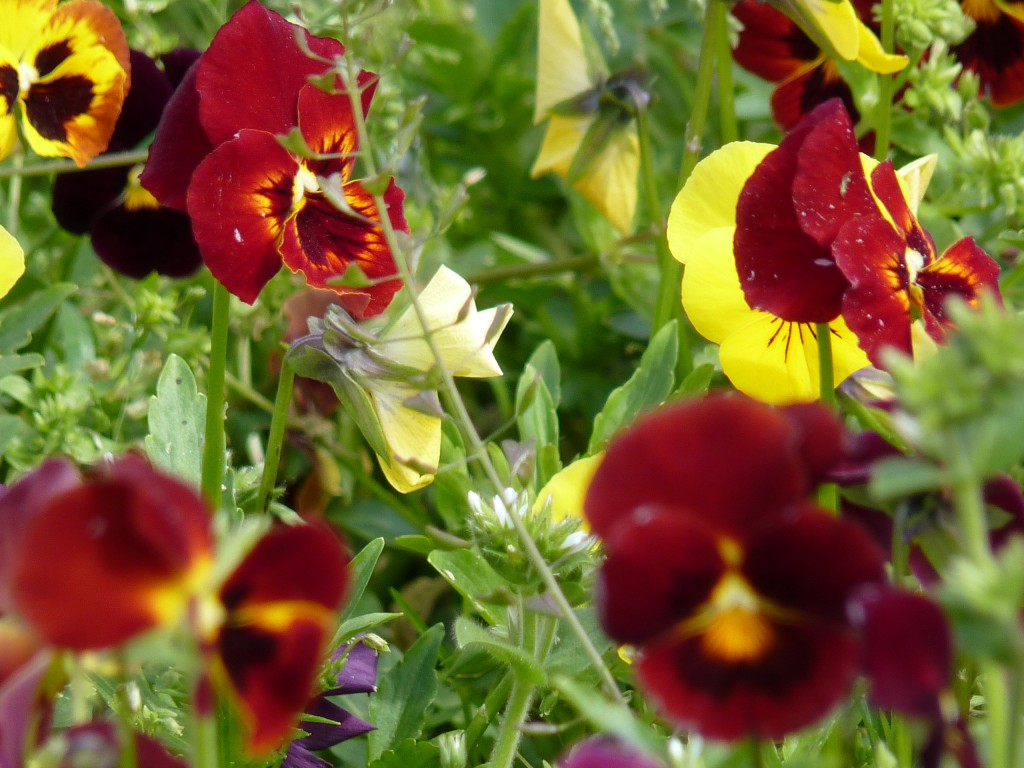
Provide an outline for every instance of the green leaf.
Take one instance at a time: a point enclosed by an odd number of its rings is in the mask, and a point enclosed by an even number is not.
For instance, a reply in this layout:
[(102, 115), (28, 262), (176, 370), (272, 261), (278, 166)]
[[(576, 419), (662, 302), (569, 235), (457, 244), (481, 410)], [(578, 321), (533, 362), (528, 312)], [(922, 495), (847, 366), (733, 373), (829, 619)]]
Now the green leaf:
[(517, 422), (521, 439), (525, 441), (532, 440), (535, 448), (537, 458), (535, 471), (537, 486), (541, 487), (562, 467), (558, 451), (559, 425), (555, 401), (542, 373), (531, 365), (527, 364), (517, 386), (516, 399)]
[(42, 366), (45, 361), (42, 355), (34, 353), (29, 353), (21, 355), (0, 355), (0, 378), (18, 372)]
[[(337, 645), (352, 638), (357, 635), (368, 631), (402, 616), (404, 614), (391, 612), (375, 612), (352, 617), (343, 621), (336, 632), (333, 645)], [(353, 605), (356, 601), (352, 601), (349, 605)]]
[(455, 624), (455, 638), (461, 648), (473, 646), (481, 648), (498, 661), (509, 665), (515, 670), (517, 677), (523, 678), (536, 685), (543, 685), (546, 677), (542, 667), (535, 657), (518, 646), (501, 637), (467, 617), (459, 617)]
[(408, 739), (400, 744), (396, 749), (385, 751), (377, 760), (370, 762), (368, 768), (436, 768), (439, 764), (439, 748), (431, 742)]
[(943, 482), (942, 470), (935, 465), (924, 460), (901, 457), (892, 457), (879, 460), (873, 465), (868, 490), (873, 497), (880, 500), (888, 500), (938, 488)]
[(616, 432), (633, 422), (638, 415), (662, 403), (672, 390), (674, 383), (674, 370), (678, 352), (677, 323), (673, 320), (657, 332), (641, 358), (639, 366), (630, 379), (610, 394), (601, 412), (595, 417), (593, 431), (587, 454), (593, 454), (602, 449)]
[(711, 363), (705, 363), (698, 366), (691, 371), (673, 394), (677, 397), (685, 398), (689, 398), (701, 396), (707, 393), (716, 367)]
[(598, 732), (614, 735), (643, 752), (658, 755), (662, 754), (663, 744), (659, 744), (653, 733), (626, 705), (610, 701), (602, 695), (598, 695), (592, 686), (584, 684), (568, 676), (558, 675), (553, 678), (553, 685), (580, 713)]
[(195, 378), (188, 365), (182, 358), (172, 354), (168, 357), (157, 383), (156, 396), (151, 397), (148, 415), (149, 434), (145, 441), (145, 449), (148, 457), (156, 466), (169, 472), (196, 486), (200, 483), (206, 409), (206, 396), (198, 393)]
[(546, 340), (540, 344), (527, 361), (527, 365), (531, 366), (542, 378), (547, 388), (555, 408), (559, 406), (561, 399), (560, 378), (561, 380), (560, 366), (555, 345), (550, 340)]
[(378, 727), (369, 734), (369, 759), (371, 763), (381, 757), (385, 751), (408, 739), (417, 737), (422, 731), (425, 712), (434, 699), (438, 685), (435, 669), (438, 654), (444, 635), (444, 626), (438, 623), (420, 637), (408, 650), (402, 659), (380, 681), (377, 693), (370, 699), (368, 720)]
[(351, 561), (349, 565), (349, 571), (351, 575), (351, 585), (349, 591), (347, 606), (342, 614), (342, 620), (349, 618), (353, 608), (362, 596), (371, 577), (384, 547), (385, 540), (381, 537), (370, 541)]
[(493, 597), (503, 595), (508, 589), (508, 584), (491, 566), (481, 554), (471, 548), (455, 550), (435, 550), (427, 557), (428, 561), (451, 586), (472, 603), (474, 607), (490, 625), (498, 625), (504, 621), (506, 611), (494, 604)]
[(0, 353), (13, 352), (27, 345), (32, 340), (32, 335), (46, 323), (67, 297), (71, 295), (78, 288), (72, 283), (60, 283), (34, 293), (26, 299), (0, 314)]

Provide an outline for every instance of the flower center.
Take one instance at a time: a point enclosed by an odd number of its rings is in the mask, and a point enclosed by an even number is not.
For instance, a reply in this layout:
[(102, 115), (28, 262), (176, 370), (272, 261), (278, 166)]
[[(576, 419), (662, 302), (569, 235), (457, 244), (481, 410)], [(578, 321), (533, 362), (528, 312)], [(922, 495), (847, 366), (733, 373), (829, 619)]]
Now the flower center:
[(292, 208), (293, 212), (297, 210), (307, 195), (321, 192), (320, 186), (316, 176), (305, 164), (301, 164), (296, 174), (293, 184), (293, 189)]
[(33, 84), (39, 80), (39, 73), (35, 66), (26, 62), (20, 62), (18, 66), (18, 87), (21, 94), (27, 93)]
[(160, 208), (159, 203), (155, 197), (141, 185), (139, 179), (144, 166), (140, 164), (135, 166), (130, 170), (125, 191), (124, 206), (127, 211), (136, 211), (146, 209), (154, 210)]
[(709, 620), (700, 638), (701, 647), (708, 656), (729, 663), (753, 662), (764, 657), (775, 643), (776, 633), (762, 609), (760, 598), (745, 579), (734, 570), (730, 570), (722, 578), (713, 591), (706, 608)]

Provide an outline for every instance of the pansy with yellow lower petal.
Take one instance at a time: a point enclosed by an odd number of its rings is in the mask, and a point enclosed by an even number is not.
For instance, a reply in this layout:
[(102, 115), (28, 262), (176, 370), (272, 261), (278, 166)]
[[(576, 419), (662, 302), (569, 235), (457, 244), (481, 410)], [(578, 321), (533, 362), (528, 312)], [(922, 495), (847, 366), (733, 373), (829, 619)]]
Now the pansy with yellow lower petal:
[(952, 47), (951, 51), (967, 70), (975, 72), (979, 77), (981, 89), (996, 107), (1008, 107), (1024, 100), (1024, 3), (1020, 0), (961, 0), (962, 11), (975, 22), (975, 29), (959, 44)]
[[(697, 331), (719, 345), (722, 370), (738, 390), (765, 402), (780, 403), (815, 400), (821, 395), (815, 324), (784, 321), (776, 315), (751, 308), (744, 296), (737, 271), (733, 243), (736, 227), (736, 209), (741, 190), (755, 168), (776, 147), (750, 142), (736, 142), (723, 147), (700, 162), (674, 202), (668, 220), (668, 241), (674, 257), (686, 265), (682, 285), (682, 299), (685, 311)], [(869, 361), (840, 317), (829, 322), (833, 355), (833, 381), (837, 385), (854, 371), (869, 366)]]
[(81, 167), (106, 148), (129, 87), (130, 77), (129, 51), (123, 30), (113, 12), (95, 0), (74, 0), (58, 5), (55, 0), (1, 0), (0, 5), (0, 159), (11, 152), (17, 140), (16, 107), (20, 105), (24, 135), (31, 148), (40, 155), (69, 157)]
[(631, 232), (637, 199), (637, 179), (639, 168), (639, 143), (634, 116), (637, 99), (646, 102), (647, 96), (640, 87), (637, 76), (630, 72), (609, 75), (595, 50), (589, 57), (579, 25), (568, 0), (541, 0), (538, 49), (538, 69), (535, 124), (549, 120), (542, 147), (531, 171), (533, 178), (551, 171), (566, 179), (623, 234)]
[[(436, 392), (439, 362), (454, 376), (484, 378), (502, 375), (492, 349), (512, 313), (509, 304), (477, 312), (471, 286), (457, 274), (443, 265), (418, 296), (419, 313), (411, 304), (392, 323), (380, 330), (358, 326), (339, 306), (330, 307), (324, 319), (310, 318), (310, 335), (295, 341), (287, 359), (299, 375), (331, 383), (379, 459), (382, 470), (393, 487), (405, 494), (431, 483), (440, 459), (442, 415)], [(439, 353), (440, 361), (435, 360), (428, 335)]]

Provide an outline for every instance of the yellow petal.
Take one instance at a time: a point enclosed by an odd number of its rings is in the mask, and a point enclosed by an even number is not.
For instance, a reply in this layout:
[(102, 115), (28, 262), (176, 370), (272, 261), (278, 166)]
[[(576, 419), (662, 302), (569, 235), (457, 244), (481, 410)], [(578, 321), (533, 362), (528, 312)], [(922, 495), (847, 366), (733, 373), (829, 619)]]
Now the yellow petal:
[[(839, 57), (846, 60), (853, 60), (857, 58), (861, 42), (860, 31), (861, 24), (851, 3), (847, 0), (795, 0), (795, 6), (800, 14), (810, 19), (818, 31), (823, 34)], [(799, 23), (800, 19), (793, 19)]]
[[(1002, 0), (993, 0), (994, 8), (996, 12), (996, 20), (998, 20), (998, 11), (1012, 17), (1024, 24), (1024, 6), (1017, 0), (1012, 0), (1005, 2)], [(984, 11), (974, 15), (968, 12), (968, 5), (976, 7), (980, 5), (984, 7), (988, 3), (980, 2), (973, 3), (964, 3), (962, 6), (966, 13), (977, 21), (984, 20)]]
[[(481, 312), (476, 310), (471, 287), (463, 278), (443, 265), (419, 295), (418, 301), (445, 366), (456, 376), (489, 377), (501, 375), (501, 370), (493, 355), (493, 347), (511, 314), (511, 308), (506, 306)], [(418, 314), (413, 306), (409, 306), (384, 333), (374, 350), (401, 364), (424, 371), (433, 369), (435, 361)]]
[(21, 60), (47, 22), (56, 7), (56, 0), (6, 0), (0, 3), (0, 48), (5, 49), (17, 60)]
[(433, 480), (434, 474), (425, 470), (432, 467), (435, 472), (440, 456), (441, 430), (441, 419), (408, 407), (405, 403), (408, 399), (416, 396), (418, 391), (410, 386), (395, 382), (378, 382), (371, 388), (370, 393), (390, 454), (386, 457), (378, 456), (379, 463), (390, 484), (401, 493), (407, 493), (427, 485)]
[(6, 158), (12, 151), (17, 141), (16, 119), (13, 114), (8, 113), (6, 114), (0, 114), (0, 160)]
[(890, 74), (901, 71), (909, 64), (909, 59), (903, 55), (887, 53), (876, 36), (862, 21), (859, 25), (859, 47), (856, 61), (866, 68), (874, 72), (882, 74)]
[(635, 123), (631, 122), (628, 126), (615, 131), (581, 178), (573, 186), (606, 217), (619, 233), (625, 235), (632, 231), (638, 193), (637, 182), (639, 167), (639, 143)]
[[(756, 399), (772, 404), (813, 401), (819, 398), (820, 390), (817, 340), (812, 326), (786, 322), (765, 313), (759, 313), (751, 323), (730, 336), (721, 344), (720, 357), (723, 371), (737, 389)], [(836, 386), (851, 373), (869, 365), (867, 358), (856, 346), (856, 340), (840, 320), (831, 324), (833, 357), (833, 381)]]
[(24, 253), (19, 243), (7, 230), (0, 227), (0, 297), (5, 296), (25, 271)]
[(594, 118), (588, 115), (575, 117), (552, 116), (547, 128), (540, 152), (531, 170), (531, 177), (536, 178), (548, 172), (554, 172), (566, 179), (573, 160), (579, 150), (583, 139)]
[[(534, 512), (540, 512), (548, 503), (552, 521), (556, 522), (568, 518), (583, 519), (583, 503), (591, 481), (605, 453), (601, 452), (594, 455), (578, 459), (555, 474), (539, 492), (533, 506)], [(581, 530), (587, 530), (585, 520)]]
[(578, 21), (568, 0), (540, 0), (539, 18), (537, 93), (535, 107), (534, 123), (540, 123), (556, 104), (590, 90), (595, 85), (589, 69)]
[(919, 205), (923, 200), (937, 164), (938, 155), (930, 154), (904, 166), (897, 171), (898, 178), (901, 180), (906, 199), (912, 211), (916, 216)]
[(712, 153), (698, 163), (686, 183), (673, 202), (667, 222), (667, 236), (670, 250), (676, 259), (685, 264), (693, 244), (707, 232), (722, 227), (735, 227), (737, 201), (744, 185), (757, 166), (769, 152), (775, 149), (774, 145), (750, 142), (732, 142)]
[(694, 328), (707, 339), (720, 344), (731, 334), (749, 324), (756, 315), (763, 314), (750, 308), (743, 295), (733, 255), (733, 242), (734, 226), (720, 228), (708, 233), (693, 244), (689, 261), (684, 271), (681, 290), (683, 307)]

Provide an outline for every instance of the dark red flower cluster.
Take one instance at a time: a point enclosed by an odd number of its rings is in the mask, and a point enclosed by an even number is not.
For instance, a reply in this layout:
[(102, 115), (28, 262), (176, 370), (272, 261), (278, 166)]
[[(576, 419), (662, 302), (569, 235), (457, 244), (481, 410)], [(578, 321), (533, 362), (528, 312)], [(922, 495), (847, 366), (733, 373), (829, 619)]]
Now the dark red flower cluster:
[(245, 725), (247, 750), (262, 755), (282, 745), (311, 696), (348, 580), (346, 553), (338, 536), (320, 524), (273, 528), (262, 536), (226, 578), (217, 579), (210, 510), (196, 492), (179, 481), (156, 470), (141, 458), (128, 456), (84, 476), (67, 460), (48, 460), (0, 496), (0, 525), (5, 534), (0, 566), (0, 581), (6, 588), (5, 602), (44, 642), (74, 651), (117, 646), (146, 630), (187, 624), (205, 657), (206, 676), (237, 708)]
[[(358, 143), (351, 95), (334, 69), (345, 51), (337, 40), (316, 37), (252, 0), (222, 27), (167, 106), (140, 181), (162, 204), (189, 214), (204, 261), (215, 277), (232, 293), (250, 304), (282, 266), (303, 274), (310, 286), (334, 290), (349, 313), (360, 319), (382, 312), (401, 286), (373, 196), (359, 181), (351, 180)], [(407, 232), (403, 211), (403, 192), (391, 181), (383, 196), (392, 227)], [(366, 114), (376, 86), (376, 75), (363, 71), (351, 86), (360, 90), (356, 101)], [(355, 263), (374, 284), (367, 288), (343, 287), (331, 284)], [(281, 141), (296, 129), (309, 152), (285, 147)], [(327, 79), (324, 90), (312, 81)], [(345, 211), (335, 203), (343, 199)]]
[(587, 492), (585, 511), (592, 528), (603, 540), (608, 558), (601, 568), (597, 598), (602, 625), (614, 640), (638, 646), (637, 675), (668, 717), (717, 739), (778, 738), (820, 718), (846, 694), (858, 670), (862, 645), (847, 616), (847, 603), (858, 589), (884, 582), (883, 558), (867, 534), (854, 524), (827, 514), (811, 501), (816, 483), (842, 456), (842, 430), (828, 411), (814, 404), (776, 410), (739, 396), (714, 396), (665, 408), (642, 420), (612, 443)]
[(998, 296), (998, 265), (969, 238), (960, 239), (939, 256), (931, 236), (920, 226), (914, 214), (917, 198), (909, 202), (891, 161), (881, 162), (868, 175), (864, 169), (849, 115), (840, 101), (834, 99), (814, 109), (758, 166), (744, 186), (738, 201), (734, 251), (742, 288), (749, 305), (795, 323), (827, 323), (841, 315), (874, 365), (882, 366), (881, 350), (888, 346), (912, 355), (912, 323), (921, 319), (929, 337), (941, 343), (948, 328), (944, 302), (955, 295), (974, 307), (985, 290)]

